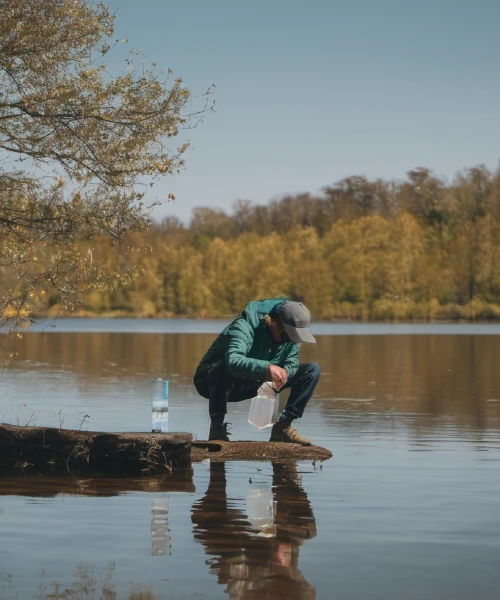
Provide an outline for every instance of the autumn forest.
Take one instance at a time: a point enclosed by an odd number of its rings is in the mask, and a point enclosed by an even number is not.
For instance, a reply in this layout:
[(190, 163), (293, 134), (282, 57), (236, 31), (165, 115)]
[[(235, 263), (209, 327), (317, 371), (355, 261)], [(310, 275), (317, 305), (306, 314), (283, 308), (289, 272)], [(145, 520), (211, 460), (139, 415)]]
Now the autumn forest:
[[(484, 166), (462, 170), (449, 184), (424, 167), (409, 171), (404, 181), (369, 180), (361, 176), (350, 177), (324, 188), (321, 195), (288, 195), (264, 205), (238, 200), (230, 213), (212, 208), (195, 208), (188, 227), (172, 216), (159, 223), (152, 222), (150, 231), (129, 235), (128, 252), (104, 238), (90, 249), (110, 274), (119, 273), (122, 281), (135, 274), (128, 285), (117, 285), (111, 290), (90, 290), (80, 308), (80, 314), (108, 315), (226, 317), (238, 313), (251, 299), (282, 296), (303, 300), (317, 319), (408, 320), (456, 319), (485, 320), (500, 318), (500, 173), (491, 173)], [(41, 313), (60, 314), (62, 310), (55, 292), (46, 296), (39, 306)]]

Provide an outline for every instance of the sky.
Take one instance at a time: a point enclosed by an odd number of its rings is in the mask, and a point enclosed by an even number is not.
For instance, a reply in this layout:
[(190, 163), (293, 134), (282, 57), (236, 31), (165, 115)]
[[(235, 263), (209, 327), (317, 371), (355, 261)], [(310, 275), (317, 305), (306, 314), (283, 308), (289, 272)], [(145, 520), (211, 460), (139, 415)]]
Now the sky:
[[(116, 12), (115, 39), (128, 37), (130, 46), (143, 51), (148, 61), (156, 60), (162, 69), (171, 68), (197, 97), (214, 84), (215, 112), (208, 111), (202, 123), (186, 133), (192, 144), (186, 155), (186, 168), (178, 175), (167, 177), (149, 193), (149, 199), (163, 202), (153, 214), (158, 219), (174, 214), (187, 224), (193, 207), (206, 206), (230, 211), (233, 201), (246, 198), (260, 205), (289, 193), (320, 193), (322, 188), (350, 175), (402, 179), (407, 171), (421, 165), (430, 168), (450, 181), (459, 169), (483, 164), (494, 170), (499, 166), (500, 141), (500, 2), (496, 0), (349, 0), (176, 0), (113, 0), (107, 4)], [(169, 192), (175, 194), (176, 202), (166, 202)]]

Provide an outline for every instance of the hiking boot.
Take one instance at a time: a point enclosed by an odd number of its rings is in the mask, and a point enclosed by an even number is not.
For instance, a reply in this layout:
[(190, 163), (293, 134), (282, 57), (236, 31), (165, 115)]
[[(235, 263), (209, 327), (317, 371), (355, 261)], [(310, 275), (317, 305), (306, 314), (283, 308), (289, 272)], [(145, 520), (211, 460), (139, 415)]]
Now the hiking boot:
[(217, 425), (211, 424), (209, 434), (209, 441), (230, 441), (229, 434), (227, 429), (229, 424), (224, 422), (222, 425)]
[(300, 435), (291, 425), (290, 421), (285, 420), (274, 424), (273, 428), (272, 428), (270, 440), (272, 442), (283, 442), (299, 444), (303, 446), (307, 446), (311, 445), (311, 441)]

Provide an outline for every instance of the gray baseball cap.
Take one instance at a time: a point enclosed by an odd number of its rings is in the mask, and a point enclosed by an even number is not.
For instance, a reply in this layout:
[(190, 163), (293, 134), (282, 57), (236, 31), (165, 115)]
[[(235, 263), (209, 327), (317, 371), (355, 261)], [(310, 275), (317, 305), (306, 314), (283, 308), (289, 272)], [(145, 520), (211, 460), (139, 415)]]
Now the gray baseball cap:
[(310, 321), (311, 320), (310, 313), (306, 306), (300, 302), (286, 301), (280, 306), (278, 314), (279, 318), (283, 323), (288, 337), (294, 342), (298, 343), (302, 342), (317, 343), (309, 329)]

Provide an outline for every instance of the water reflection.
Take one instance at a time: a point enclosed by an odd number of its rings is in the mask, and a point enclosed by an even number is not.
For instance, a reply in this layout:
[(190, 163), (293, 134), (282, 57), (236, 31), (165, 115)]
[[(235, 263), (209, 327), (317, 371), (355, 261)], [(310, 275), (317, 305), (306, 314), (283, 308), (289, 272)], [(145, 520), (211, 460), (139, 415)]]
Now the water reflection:
[[(218, 598), (222, 590), (214, 580), (215, 594), (203, 581), (215, 575), (217, 582), (232, 599), (269, 598), (311, 600), (317, 597), (315, 586), (305, 578), (299, 567), (300, 546), (317, 535), (315, 518), (295, 463), (272, 463), (272, 475), (267, 465), (258, 462), (257, 473), (250, 482), (238, 469), (226, 477), (226, 463), (210, 463), (208, 471), (201, 467), (198, 475), (209, 480), (206, 493), (193, 504), (188, 496), (182, 503), (173, 501), (175, 496), (156, 492), (193, 490), (191, 474), (187, 473), (173, 485), (171, 479), (126, 480), (103, 478), (84, 479), (66, 478), (1, 478), (0, 495), (26, 497), (10, 504), (19, 511), (17, 526), (6, 529), (0, 560), (0, 600), (30, 597), (46, 600), (58, 598), (68, 600), (100, 598), (111, 600), (118, 598), (139, 599), (202, 597)], [(151, 537), (148, 559), (141, 551), (141, 540), (146, 532), (145, 511), (150, 511)], [(188, 548), (195, 543), (202, 544), (208, 560), (204, 561)], [(111, 497), (132, 492), (126, 501)], [(197, 584), (191, 582), (195, 571), (199, 571)], [(140, 491), (155, 492), (150, 500)], [(228, 494), (228, 486), (237, 489), (236, 494)], [(189, 525), (190, 511), (194, 543)], [(20, 556), (29, 568), (20, 564)], [(192, 573), (185, 573), (186, 563)]]
[[(302, 360), (319, 362), (323, 371), (314, 400), (326, 408), (346, 408), (352, 411), (394, 410), (435, 415), (453, 414), (458, 422), (481, 428), (500, 425), (500, 369), (496, 369), (496, 357), (500, 352), (500, 336), (450, 335), (352, 336), (321, 336), (314, 347), (304, 346), (301, 353)], [(211, 334), (171, 334), (167, 335), (104, 333), (31, 333), (18, 340), (8, 339), (8, 350), (17, 353), (3, 377), (4, 396), (1, 403), (5, 407), (8, 394), (8, 372), (56, 371), (61, 379), (70, 374), (78, 379), (70, 384), (87, 394), (100, 378), (110, 382), (165, 375), (174, 382), (183, 381), (195, 395), (191, 380), (196, 366), (213, 339)]]
[[(192, 506), (193, 535), (200, 542), (209, 558), (210, 569), (231, 599), (274, 598), (309, 600), (317, 597), (314, 586), (305, 579), (298, 566), (300, 545), (316, 536), (316, 524), (312, 509), (306, 494), (302, 487), (295, 463), (273, 463), (272, 495), (267, 495), (265, 486), (261, 489), (250, 489), (246, 510), (238, 507), (234, 499), (228, 497), (227, 488), (226, 466), (224, 462), (211, 462), (209, 482), (205, 495)], [(253, 514), (248, 514), (253, 507)]]
[[(81, 565), (76, 568), (71, 581), (68, 585), (63, 585), (60, 581), (49, 578), (43, 568), (40, 574), (36, 593), (30, 597), (40, 600), (94, 600), (98, 598), (102, 600), (115, 600), (119, 597), (116, 589), (115, 576), (115, 562), (110, 561), (105, 569), (88, 568)], [(0, 600), (20, 600), (11, 574), (4, 572), (0, 569)], [(129, 600), (155, 600), (156, 596), (149, 587), (135, 584), (131, 582), (131, 589), (125, 597)]]
[(54, 498), (60, 495), (75, 496), (91, 496), (112, 497), (131, 492), (146, 492), (150, 493), (165, 492), (172, 492), (195, 493), (195, 488), (192, 469), (184, 469), (168, 475), (159, 477), (129, 478), (112, 478), (95, 476), (91, 478), (81, 477), (76, 477), (72, 475), (62, 476), (24, 477), (2, 477), (0, 481), (0, 496), (23, 496), (37, 498)]
[[(381, 335), (373, 336), (342, 335), (318, 337), (317, 345), (304, 345), (301, 359), (320, 363), (323, 372), (310, 407), (318, 408), (326, 422), (344, 429), (375, 428), (387, 426), (411, 431), (413, 439), (428, 438), (428, 431), (454, 436), (461, 432), (481, 443), (490, 430), (500, 431), (500, 369), (496, 369), (496, 357), (500, 352), (500, 336), (460, 335)], [(171, 380), (172, 427), (190, 431), (203, 438), (207, 428), (206, 402), (199, 398), (192, 384), (192, 375), (200, 359), (213, 339), (212, 335), (202, 334), (50, 333), (30, 333), (19, 339), (8, 339), (9, 350), (17, 353), (0, 379), (0, 421), (21, 425), (32, 424), (58, 427), (65, 418), (63, 427), (84, 428), (113, 431), (149, 430), (151, 417), (148, 413), (150, 384), (152, 378), (160, 376)], [(188, 414), (181, 412), (196, 402), (198, 406)], [(312, 415), (308, 407), (307, 420)]]
[(168, 498), (166, 496), (162, 498), (155, 498), (152, 500), (151, 511), (151, 526), (152, 556), (160, 556), (168, 554), (171, 554), (171, 547), (170, 532), (168, 520), (169, 511)]

